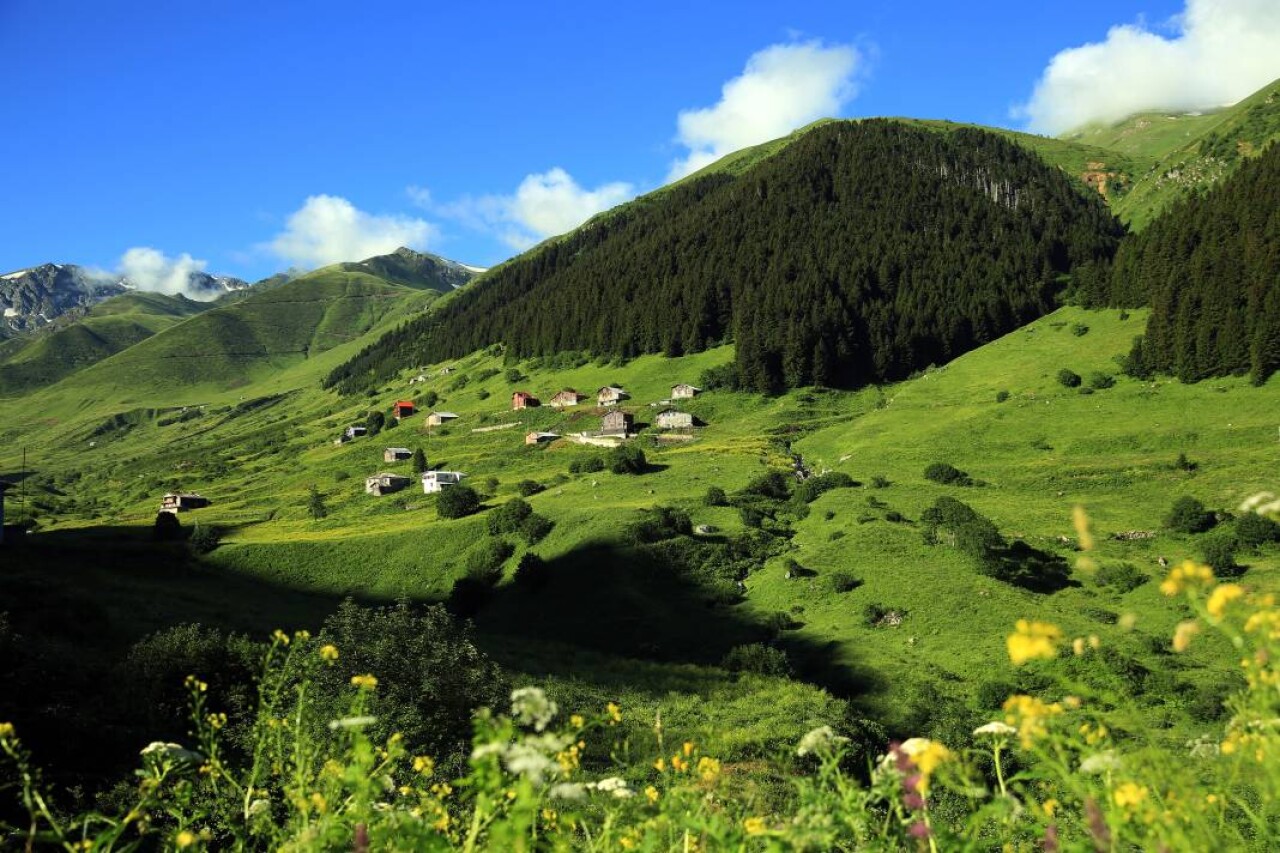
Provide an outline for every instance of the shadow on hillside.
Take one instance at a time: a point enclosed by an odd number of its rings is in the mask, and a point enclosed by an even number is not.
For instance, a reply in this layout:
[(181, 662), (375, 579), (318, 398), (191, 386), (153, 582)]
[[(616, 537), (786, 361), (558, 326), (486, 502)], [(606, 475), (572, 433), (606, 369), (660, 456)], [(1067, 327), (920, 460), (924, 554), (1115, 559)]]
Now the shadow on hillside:
[(682, 574), (654, 553), (606, 542), (592, 542), (547, 563), (545, 586), (535, 590), (514, 582), (500, 587), (474, 620), (481, 632), (533, 639), (636, 659), (717, 666), (732, 647), (754, 643), (770, 643), (784, 649), (800, 677), (848, 698), (879, 688), (873, 676), (840, 661), (838, 644), (816, 643), (768, 622), (725, 594), (724, 585), (712, 585)]

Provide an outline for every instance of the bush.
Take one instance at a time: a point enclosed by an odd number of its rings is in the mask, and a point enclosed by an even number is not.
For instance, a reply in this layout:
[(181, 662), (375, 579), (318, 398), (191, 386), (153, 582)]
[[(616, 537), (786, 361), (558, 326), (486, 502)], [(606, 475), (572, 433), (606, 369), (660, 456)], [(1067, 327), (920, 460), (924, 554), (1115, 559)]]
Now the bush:
[(528, 503), (519, 497), (507, 502), (489, 513), (487, 519), (488, 532), (492, 535), (498, 535), (515, 533), (520, 530), (523, 523), (532, 513), (532, 509)]
[(1203, 561), (1210, 566), (1217, 577), (1236, 577), (1243, 571), (1236, 562), (1235, 555), (1239, 544), (1234, 537), (1225, 535), (1216, 535), (1205, 540), (1202, 546)]
[(569, 464), (569, 472), (574, 474), (587, 473), (593, 473), (603, 471), (605, 467), (604, 461), (599, 457), (590, 457), (586, 459), (575, 460)]
[(839, 570), (826, 575), (824, 578), (826, 585), (832, 592), (839, 593), (846, 593), (858, 588), (864, 582), (849, 571)]
[(753, 480), (743, 490), (743, 495), (753, 495), (774, 500), (787, 500), (790, 496), (789, 480), (783, 472), (772, 471)]
[(420, 398), (423, 408), (430, 409), (436, 406), (439, 401), (439, 395), (433, 390), (429, 390)]
[(871, 478), (871, 484), (873, 488), (880, 489), (887, 488), (891, 485), (891, 481), (886, 477), (882, 475), (876, 475)]
[(437, 496), (436, 506), (439, 517), (447, 519), (463, 518), (477, 511), (480, 505), (480, 500), (478, 495), (471, 487), (461, 484), (445, 487)]
[(739, 390), (739, 381), (736, 366), (731, 363), (703, 371), (699, 378), (699, 386), (706, 391), (719, 390)]
[(1064, 368), (1057, 373), (1057, 381), (1066, 388), (1076, 388), (1080, 386), (1082, 382), (1081, 376), (1068, 369)]
[(1237, 519), (1234, 526), (1235, 535), (1242, 547), (1255, 548), (1270, 543), (1280, 542), (1280, 524), (1256, 513), (1246, 513)]
[(427, 469), (427, 462), (425, 454), (421, 447), (414, 449), (411, 459), (412, 470), (415, 476), (420, 477)]
[(1151, 379), (1154, 375), (1153, 360), (1147, 351), (1144, 338), (1140, 335), (1133, 339), (1131, 348), (1128, 354), (1119, 360), (1120, 369), (1123, 374), (1132, 378), (1145, 381)]
[(373, 411), (368, 414), (365, 424), (370, 437), (377, 435), (383, 429), (387, 419), (382, 411)]
[(1174, 502), (1165, 521), (1165, 526), (1175, 531), (1190, 534), (1202, 533), (1211, 529), (1215, 525), (1216, 521), (1214, 514), (1208, 511), (1200, 501), (1193, 497), (1185, 496)]
[(157, 514), (154, 522), (152, 535), (154, 540), (158, 542), (166, 542), (179, 541), (183, 535), (181, 523), (176, 514), (162, 511)]
[(505, 381), (512, 384), (520, 382), (527, 378), (518, 368), (510, 368), (505, 371), (504, 376)]
[(448, 611), (456, 616), (464, 618), (471, 618), (478, 614), (493, 596), (493, 586), (482, 581), (466, 576), (455, 580), (445, 604)]
[(502, 539), (489, 539), (475, 546), (468, 552), (463, 566), (468, 577), (494, 587), (501, 579), (503, 563), (514, 554), (514, 546)]
[(908, 614), (905, 609), (888, 606), (878, 602), (873, 602), (865, 605), (862, 610), (862, 622), (868, 627), (892, 626), (900, 623)]
[(954, 485), (967, 486), (972, 485), (973, 481), (967, 473), (947, 463), (938, 462), (930, 465), (925, 469), (924, 474), (925, 479), (945, 485)]
[(1098, 390), (1105, 390), (1114, 387), (1115, 383), (1114, 377), (1108, 374), (1098, 372), (1090, 373), (1089, 383), (1089, 387)]
[(1002, 390), (996, 393), (995, 400), (998, 403), (1002, 403), (1008, 400), (1011, 394), (1006, 390)]
[(635, 444), (624, 443), (613, 450), (609, 456), (609, 470), (615, 474), (643, 474), (648, 468), (647, 460), (642, 450)]
[(760, 510), (749, 506), (744, 506), (739, 509), (740, 518), (745, 527), (756, 529), (760, 529), (763, 525), (765, 515)]
[(309, 514), (313, 520), (319, 520), (327, 517), (328, 511), (321, 494), (316, 485), (312, 485), (309, 489), (307, 501), (307, 509)]
[(196, 554), (207, 554), (216, 549), (221, 543), (222, 532), (218, 527), (210, 525), (201, 525), (197, 522), (189, 540), (189, 545)]
[(546, 487), (534, 480), (523, 480), (516, 484), (516, 492), (523, 497), (528, 497), (544, 491)]
[(1096, 580), (1098, 584), (1111, 588), (1122, 594), (1131, 591), (1144, 583), (1149, 579), (1146, 573), (1129, 563), (1104, 564), (1096, 573)]
[(1083, 336), (1089, 332), (1089, 326), (1078, 322), (1071, 325), (1071, 333), (1076, 336)]
[(681, 509), (663, 506), (659, 506), (642, 512), (641, 518), (632, 524), (629, 529), (629, 539), (636, 544), (654, 543), (692, 534), (692, 524), (689, 515)]
[(735, 672), (741, 672), (780, 677), (789, 677), (793, 672), (786, 655), (782, 650), (759, 643), (734, 646), (724, 657), (721, 664), (722, 668)]
[(713, 486), (709, 488), (704, 497), (704, 504), (708, 506), (719, 507), (727, 505), (727, 497), (725, 491), (719, 487)]
[(514, 576), (514, 583), (520, 588), (530, 592), (538, 592), (547, 586), (550, 581), (550, 573), (549, 566), (543, 558), (531, 552), (527, 552), (519, 560)]
[(824, 474), (810, 477), (797, 485), (793, 498), (803, 503), (811, 503), (827, 491), (840, 488), (853, 488), (858, 484), (847, 474), (839, 472), (829, 472)]
[(1189, 473), (1198, 470), (1198, 463), (1192, 462), (1184, 452), (1180, 452), (1177, 458), (1173, 464), (1174, 469)]
[(554, 527), (554, 522), (541, 515), (535, 513), (530, 515), (521, 523), (519, 533), (528, 545), (536, 544), (546, 537)]

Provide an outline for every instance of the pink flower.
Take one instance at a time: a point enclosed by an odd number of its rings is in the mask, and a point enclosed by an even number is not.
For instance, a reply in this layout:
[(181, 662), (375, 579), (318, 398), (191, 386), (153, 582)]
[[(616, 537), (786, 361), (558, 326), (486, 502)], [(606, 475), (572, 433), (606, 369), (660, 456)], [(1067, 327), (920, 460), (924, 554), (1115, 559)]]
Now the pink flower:
[(919, 839), (923, 839), (927, 838), (932, 834), (930, 829), (923, 821), (916, 821), (907, 830), (909, 836)]
[(918, 793), (910, 792), (904, 795), (903, 800), (904, 805), (909, 809), (916, 810), (922, 810), (925, 806), (925, 800)]
[(920, 774), (914, 774), (905, 778), (903, 783), (905, 788), (909, 791), (918, 791), (922, 778)]

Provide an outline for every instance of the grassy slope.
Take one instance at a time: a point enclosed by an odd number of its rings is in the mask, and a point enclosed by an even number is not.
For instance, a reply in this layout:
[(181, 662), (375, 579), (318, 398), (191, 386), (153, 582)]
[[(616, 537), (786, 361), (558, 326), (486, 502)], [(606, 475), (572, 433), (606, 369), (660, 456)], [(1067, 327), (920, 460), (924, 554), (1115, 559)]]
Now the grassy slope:
[[(215, 506), (188, 517), (233, 528), (212, 561), (230, 580), (226, 595), (253, 597), (252, 614), (265, 612), (252, 589), (333, 601), (342, 596), (440, 598), (461, 571), (461, 557), (484, 533), (484, 517), (439, 522), (430, 499), (414, 491), (379, 499), (362, 494), (363, 475), (408, 466), (381, 462), (383, 445), (423, 446), (432, 463), (500, 481), (490, 505), (513, 497), (516, 482), (534, 478), (552, 487), (529, 501), (557, 526), (536, 550), (547, 559), (570, 558), (586, 544), (612, 541), (637, 509), (662, 503), (687, 506), (697, 522), (741, 530), (735, 510), (701, 507), (700, 496), (713, 484), (732, 490), (785, 460), (768, 438), (779, 427), (798, 427), (796, 448), (813, 464), (847, 472), (862, 482), (884, 474), (893, 486), (829, 492), (797, 526), (792, 551), (750, 576), (748, 602), (718, 615), (689, 609), (675, 596), (656, 611), (633, 599), (625, 568), (584, 575), (536, 605), (504, 593), (479, 622), (490, 634), (533, 633), (507, 643), (508, 661), (534, 672), (543, 640), (703, 660), (684, 627), (722, 618), (727, 632), (769, 612), (790, 611), (806, 624), (795, 636), (815, 649), (832, 642), (839, 662), (872, 685), (864, 704), (890, 716), (924, 682), (963, 698), (983, 679), (1013, 676), (1003, 660), (1002, 638), (1017, 617), (1038, 616), (1062, 623), (1070, 635), (1094, 633), (1150, 668), (1194, 684), (1218, 681), (1229, 665), (1229, 652), (1208, 642), (1175, 663), (1158, 652), (1180, 614), (1150, 583), (1119, 597), (1080, 574), (1082, 586), (1049, 596), (1033, 595), (981, 577), (964, 557), (943, 547), (926, 547), (914, 525), (883, 520), (890, 508), (913, 520), (940, 494), (955, 494), (994, 519), (1003, 531), (1075, 559), (1055, 538), (1071, 534), (1070, 506), (1084, 503), (1100, 533), (1102, 563), (1127, 561), (1156, 577), (1155, 556), (1194, 556), (1198, 543), (1158, 530), (1172, 499), (1189, 493), (1221, 508), (1274, 483), (1276, 383), (1258, 389), (1237, 378), (1185, 385), (1119, 379), (1116, 387), (1086, 397), (1056, 384), (1058, 368), (1108, 371), (1141, 327), (1141, 317), (1064, 309), (943, 368), (881, 392), (791, 394), (773, 399), (721, 392), (706, 394), (688, 407), (709, 424), (692, 445), (645, 449), (661, 470), (641, 477), (565, 474), (570, 461), (598, 451), (565, 443), (527, 449), (521, 439), (526, 428), (563, 430), (590, 427), (594, 413), (505, 412), (512, 386), (500, 374), (451, 392), (458, 373), (428, 383), (462, 419), (428, 434), (420, 416), (378, 438), (333, 446), (340, 427), (421, 388), (406, 386), (417, 364), (372, 398), (340, 399), (315, 387), (315, 364), (238, 390), (246, 398), (296, 388), (279, 402), (244, 413), (209, 406), (203, 418), (163, 427), (153, 418), (100, 437), (98, 447), (68, 460), (59, 450), (102, 414), (90, 411), (28, 436), (39, 468), (54, 475), (64, 515), (43, 518), (53, 527), (150, 523), (159, 493), (172, 484), (202, 490)], [(723, 349), (675, 360), (647, 356), (622, 367), (590, 364), (570, 370), (536, 369), (518, 385), (548, 396), (563, 385), (586, 390), (617, 382), (632, 390), (637, 421), (646, 421), (668, 388), (732, 357)], [(852, 593), (833, 595), (818, 581), (783, 580), (786, 557), (824, 573), (846, 568), (866, 582)], [(950, 461), (988, 483), (981, 488), (947, 490), (924, 481), (920, 471), (931, 461)], [(865, 628), (860, 611), (870, 601), (907, 609), (909, 616), (899, 628)], [(1251, 582), (1274, 587), (1278, 559), (1274, 553), (1245, 557)], [(305, 491), (313, 483), (324, 493), (331, 515), (316, 523), (305, 512)], [(503, 367), (500, 358), (476, 354), (457, 364), (462, 375)], [(235, 606), (212, 601), (183, 604), (184, 618), (212, 609), (214, 622)], [(1159, 531), (1156, 539), (1124, 544), (1104, 535), (1132, 529)], [(1174, 470), (1170, 464), (1181, 450), (1201, 466), (1194, 476)], [(1187, 730), (1178, 710), (1158, 707), (1145, 713), (1175, 722), (1179, 737)], [(1107, 622), (1127, 611), (1140, 616), (1132, 632)], [(473, 426), (520, 422), (509, 430), (473, 434)], [(37, 398), (42, 407), (67, 390), (64, 384)], [(1078, 321), (1091, 327), (1082, 338), (1069, 330)], [(1013, 396), (1001, 405), (993, 400), (1002, 388)]]

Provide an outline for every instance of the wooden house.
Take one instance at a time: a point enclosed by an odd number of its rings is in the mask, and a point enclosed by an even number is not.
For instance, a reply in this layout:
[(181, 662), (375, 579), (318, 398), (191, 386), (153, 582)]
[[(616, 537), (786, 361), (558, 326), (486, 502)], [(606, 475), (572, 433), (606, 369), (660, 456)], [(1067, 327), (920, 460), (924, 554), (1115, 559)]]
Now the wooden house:
[(208, 499), (196, 493), (167, 493), (162, 497), (161, 512), (177, 513), (206, 507), (211, 503)]
[(426, 422), (430, 426), (439, 426), (459, 417), (457, 414), (450, 412), (433, 412), (427, 416)]
[(684, 383), (672, 386), (670, 399), (691, 399), (701, 392), (701, 388)]
[(550, 432), (541, 432), (535, 431), (526, 434), (525, 441), (525, 445), (535, 445), (556, 440), (561, 435)]
[(540, 405), (540, 401), (530, 393), (525, 391), (517, 391), (512, 394), (511, 407), (513, 411), (528, 408), (536, 407)]
[(600, 389), (597, 394), (597, 398), (599, 406), (612, 406), (616, 405), (624, 399), (628, 398), (629, 394), (623, 389), (611, 386), (607, 386)]
[(586, 397), (573, 389), (565, 389), (555, 394), (548, 403), (553, 407), (559, 408), (576, 406)]
[(346, 440), (350, 440), (354, 438), (366, 436), (368, 431), (366, 426), (360, 425), (353, 425), (347, 427), (342, 435)]
[(657, 425), (661, 428), (666, 429), (687, 429), (693, 427), (693, 416), (688, 413), (682, 412), (672, 409), (666, 409), (658, 413), (656, 420)]
[(368, 494), (379, 496), (396, 492), (401, 490), (408, 486), (412, 481), (410, 477), (390, 472), (382, 472), (365, 479), (365, 489)]
[(384, 462), (393, 462), (402, 461), (411, 458), (413, 454), (411, 450), (407, 448), (398, 447), (384, 448)]
[(424, 493), (428, 494), (437, 493), (450, 486), (458, 485), (466, 475), (462, 472), (450, 471), (439, 471), (433, 470), (423, 472), (421, 479)]
[(606, 414), (602, 419), (602, 435), (609, 436), (620, 436), (625, 437), (629, 434), (633, 424), (633, 415), (620, 410), (615, 410)]
[(416, 411), (415, 405), (412, 401), (404, 400), (396, 402), (393, 406), (393, 416), (398, 420), (412, 416)]

